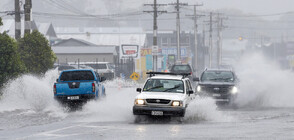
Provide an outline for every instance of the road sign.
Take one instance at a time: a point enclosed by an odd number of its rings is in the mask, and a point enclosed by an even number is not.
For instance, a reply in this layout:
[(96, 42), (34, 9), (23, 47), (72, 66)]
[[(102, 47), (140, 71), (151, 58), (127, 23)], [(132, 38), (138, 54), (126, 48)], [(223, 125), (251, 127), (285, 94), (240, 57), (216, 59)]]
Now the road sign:
[(137, 81), (139, 78), (139, 74), (135, 72), (133, 72), (130, 76), (131, 79)]
[(152, 46), (152, 55), (158, 55), (158, 50), (159, 52), (158, 46)]
[(126, 58), (138, 58), (140, 57), (139, 53), (139, 49), (140, 50), (138, 45), (132, 45), (122, 44), (120, 48), (120, 57), (121, 59)]

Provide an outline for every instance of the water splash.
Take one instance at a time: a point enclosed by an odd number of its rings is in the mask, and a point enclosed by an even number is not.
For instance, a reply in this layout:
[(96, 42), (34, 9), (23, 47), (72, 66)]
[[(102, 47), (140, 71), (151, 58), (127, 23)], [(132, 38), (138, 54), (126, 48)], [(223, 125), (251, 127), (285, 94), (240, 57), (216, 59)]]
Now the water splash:
[(263, 55), (258, 53), (248, 54), (243, 57), (236, 67), (236, 71), (241, 81), (240, 84), (241, 93), (239, 95), (237, 102), (241, 107), (294, 107), (294, 93), (293, 95), (294, 87), (293, 85), (294, 81), (294, 73), (287, 70), (280, 69), (278, 65), (271, 61), (266, 59)]
[(58, 103), (53, 99), (53, 93), (52, 88), (56, 78), (58, 74), (57, 70), (49, 70), (44, 76), (40, 77), (32, 75), (23, 75), (16, 79), (12, 80), (8, 82), (3, 90), (3, 95), (0, 101), (0, 115), (3, 117), (0, 121), (1, 126), (12, 127), (31, 125), (38, 123), (46, 123), (60, 119), (64, 118), (68, 115), (64, 110), (64, 108), (60, 107)]
[(197, 98), (191, 102), (188, 107), (186, 111), (185, 122), (200, 122), (204, 121), (217, 122), (230, 122), (234, 120), (234, 118), (224, 112), (219, 110), (218, 106), (216, 104), (214, 99), (208, 97), (206, 98), (195, 97)]

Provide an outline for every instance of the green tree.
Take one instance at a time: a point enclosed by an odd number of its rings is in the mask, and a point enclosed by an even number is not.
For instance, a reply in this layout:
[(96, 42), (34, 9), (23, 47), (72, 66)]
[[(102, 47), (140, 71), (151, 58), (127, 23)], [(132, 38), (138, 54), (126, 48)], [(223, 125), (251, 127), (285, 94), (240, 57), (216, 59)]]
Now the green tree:
[(21, 58), (24, 62), (27, 69), (29, 73), (38, 74), (44, 74), (48, 69), (53, 68), (54, 63), (56, 59), (56, 57), (51, 48), (47, 39), (39, 32), (36, 30), (29, 34), (25, 34), (24, 37), (19, 40), (19, 48), (21, 56)]
[(25, 67), (23, 63), (20, 58), (20, 54), (18, 52), (18, 48), (17, 43), (14, 39), (10, 37), (5, 33), (0, 33), (0, 88), (4, 86), (2, 85), (10, 79), (18, 76), (22, 73), (25, 72)]

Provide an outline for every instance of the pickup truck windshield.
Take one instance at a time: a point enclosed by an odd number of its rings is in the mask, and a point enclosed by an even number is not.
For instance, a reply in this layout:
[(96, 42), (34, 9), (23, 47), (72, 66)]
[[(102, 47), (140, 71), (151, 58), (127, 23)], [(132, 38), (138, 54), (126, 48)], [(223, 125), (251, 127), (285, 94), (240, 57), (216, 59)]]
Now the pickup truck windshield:
[(234, 76), (232, 72), (226, 71), (207, 71), (205, 72), (204, 72), (201, 78), (201, 81), (205, 82), (206, 81), (221, 82), (234, 82)]
[(83, 80), (93, 80), (95, 79), (93, 73), (90, 71), (70, 71), (66, 72), (63, 72), (60, 78), (60, 81), (68, 81)]
[(184, 85), (182, 81), (181, 80), (177, 80), (161, 79), (149, 79), (146, 83), (144, 87), (143, 91), (148, 92), (165, 92), (180, 93), (184, 93)]

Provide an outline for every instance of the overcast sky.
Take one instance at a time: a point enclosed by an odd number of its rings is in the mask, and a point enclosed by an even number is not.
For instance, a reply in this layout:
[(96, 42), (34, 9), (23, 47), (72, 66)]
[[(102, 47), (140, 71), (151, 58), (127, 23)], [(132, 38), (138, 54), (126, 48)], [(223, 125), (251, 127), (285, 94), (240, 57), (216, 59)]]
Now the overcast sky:
[(199, 3), (203, 3), (204, 4), (203, 8), (212, 9), (232, 8), (239, 9), (243, 11), (245, 12), (243, 13), (265, 14), (268, 14), (284, 12), (294, 11), (294, 0), (181, 0), (191, 3), (195, 3), (195, 1)]
[[(245, 13), (260, 14), (269, 14), (285, 12), (294, 11), (294, 0), (180, 0), (180, 2), (188, 2), (189, 4), (202, 3), (205, 5), (200, 9), (214, 10), (227, 8), (228, 9), (239, 9)], [(90, 1), (89, 7), (90, 6), (94, 6), (94, 9), (100, 9), (103, 7), (105, 10), (109, 10), (111, 6), (112, 5), (119, 4), (122, 9), (135, 9), (145, 3), (153, 3), (153, 0), (87, 0), (89, 4)], [(8, 10), (13, 9), (14, 4), (14, 0), (0, 0), (0, 6), (2, 10)], [(169, 3), (176, 2), (176, 0), (157, 0), (159, 4), (160, 3), (164, 3), (167, 4)], [(64, 0), (70, 3), (72, 1), (70, 0)], [(38, 0), (33, 0), (33, 2), (38, 2)], [(102, 5), (107, 4), (106, 8), (103, 6)], [(76, 3), (73, 4), (76, 6)], [(55, 0), (53, 1), (57, 1), (59, 0)], [(101, 5), (101, 3), (105, 3), (103, 4)]]

